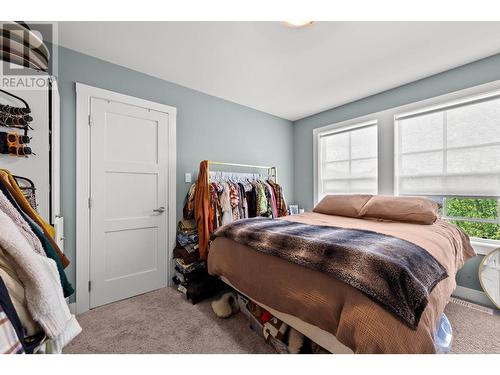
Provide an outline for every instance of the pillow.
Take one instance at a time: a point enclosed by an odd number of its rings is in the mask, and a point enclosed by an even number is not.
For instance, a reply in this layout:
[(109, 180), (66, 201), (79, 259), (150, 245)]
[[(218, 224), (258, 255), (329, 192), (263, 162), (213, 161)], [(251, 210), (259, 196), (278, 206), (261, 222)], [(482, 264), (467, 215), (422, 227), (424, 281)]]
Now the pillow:
[(403, 197), (385, 196), (382, 195), (378, 196), (374, 196), (363, 206), (361, 213), (361, 217), (382, 219), (396, 221), (424, 224), (432, 224), (439, 218), (438, 214), (439, 204), (430, 199), (421, 197)]
[(314, 207), (313, 212), (322, 213), (322, 214), (342, 216), (358, 218), (361, 217), (361, 210), (365, 204), (369, 201), (372, 195), (327, 195)]

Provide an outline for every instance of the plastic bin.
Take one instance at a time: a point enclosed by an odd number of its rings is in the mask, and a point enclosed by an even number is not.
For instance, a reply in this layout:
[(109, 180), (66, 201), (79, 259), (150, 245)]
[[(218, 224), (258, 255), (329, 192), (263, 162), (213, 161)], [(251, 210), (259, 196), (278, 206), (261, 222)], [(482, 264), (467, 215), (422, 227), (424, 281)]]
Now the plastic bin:
[(438, 324), (435, 336), (435, 341), (434, 339), (435, 344), (436, 352), (442, 354), (450, 353), (452, 348), (452, 343), (453, 333), (451, 325), (448, 319), (444, 313), (440, 317)]
[[(238, 302), (241, 312), (247, 317), (249, 324), (249, 328), (254, 331), (258, 335), (264, 339), (264, 328), (260, 321), (247, 309), (248, 298), (238, 293)], [(271, 336), (269, 338), (269, 344), (275, 349), (277, 353), (281, 354), (288, 353), (288, 349), (286, 344), (279, 340)]]

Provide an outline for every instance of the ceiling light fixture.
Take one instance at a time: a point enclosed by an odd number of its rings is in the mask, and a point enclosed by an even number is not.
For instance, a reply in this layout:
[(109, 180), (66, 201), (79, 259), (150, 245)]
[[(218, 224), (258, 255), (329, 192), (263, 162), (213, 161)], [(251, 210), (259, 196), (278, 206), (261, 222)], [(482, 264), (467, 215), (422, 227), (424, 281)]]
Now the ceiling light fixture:
[(296, 27), (303, 27), (312, 24), (314, 21), (295, 20), (294, 20), (289, 20), (291, 21), (285, 21), (289, 26)]

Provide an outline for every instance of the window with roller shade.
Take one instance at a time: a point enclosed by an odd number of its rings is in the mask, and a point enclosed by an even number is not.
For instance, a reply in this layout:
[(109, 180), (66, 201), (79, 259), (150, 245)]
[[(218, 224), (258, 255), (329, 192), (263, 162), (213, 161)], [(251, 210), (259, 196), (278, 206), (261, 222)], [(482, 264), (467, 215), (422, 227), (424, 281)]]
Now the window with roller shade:
[(325, 132), (319, 134), (318, 145), (318, 200), (329, 194), (353, 194), (357, 193), (376, 194), (378, 189), (377, 172), (377, 121), (369, 122)]
[(396, 131), (395, 136), (395, 185), (396, 195), (422, 195), (435, 197), (443, 203), (443, 217), (463, 228), (472, 237), (500, 240), (499, 198), (500, 194), (500, 96), (472, 101), (419, 113), (415, 113), (405, 116), (395, 116)]

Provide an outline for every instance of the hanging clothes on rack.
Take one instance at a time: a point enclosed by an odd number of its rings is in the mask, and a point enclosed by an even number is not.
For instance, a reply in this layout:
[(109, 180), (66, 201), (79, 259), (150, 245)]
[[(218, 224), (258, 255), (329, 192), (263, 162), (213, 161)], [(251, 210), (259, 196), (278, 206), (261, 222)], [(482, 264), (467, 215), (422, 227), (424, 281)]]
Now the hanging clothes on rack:
[[(69, 297), (74, 293), (74, 289), (67, 279), (62, 261), (46, 234), (42, 230), (19, 206), (16, 201), (2, 183), (0, 180), (0, 201), (3, 203), (0, 209), (10, 217), (16, 219), (14, 220), (22, 230), (22, 233), (28, 238), (28, 242), (33, 244), (33, 250), (38, 253), (46, 256), (54, 261), (56, 265), (59, 274), (59, 278), (65, 297)], [(31, 234), (26, 227), (27, 225), (31, 231), (35, 236), (35, 238), (31, 237)], [(39, 244), (42, 248), (42, 251), (39, 250)]]
[(60, 281), (65, 297), (71, 296), (74, 292), (74, 288), (69, 282), (63, 269), (69, 265), (69, 260), (61, 251), (53, 239), (54, 228), (43, 220), (29, 203), (19, 187), (15, 179), (8, 170), (0, 170), (0, 209), (5, 213), (18, 225), (28, 242), (36, 252), (52, 259), (56, 264)]
[(18, 227), (4, 212), (0, 210), (0, 247), (9, 258), (2, 258), (14, 267), (24, 287), (27, 307), (34, 321), (38, 323), (52, 343), (58, 352), (82, 330), (74, 316), (70, 312), (64, 297), (56, 266), (52, 260), (33, 251), (29, 244), (20, 232)]
[(186, 197), (183, 209), (183, 216), (185, 220), (189, 220), (194, 219), (194, 208), (195, 192), (196, 184), (192, 184), (190, 188)]
[(262, 182), (265, 186), (267, 190), (266, 189), (266, 194), (268, 201), (268, 209), (272, 210), (271, 211), (271, 214), (273, 218), (277, 218), (278, 217), (278, 213), (275, 196), (273, 189), (267, 181)]
[(34, 335), (41, 331), (41, 327), (33, 319), (27, 307), (27, 297), (25, 293), (24, 285), (19, 276), (15, 266), (6, 253), (0, 247), (0, 275), (7, 289), (11, 300), (23, 326), (25, 335), (30, 336)]
[[(24, 335), (26, 330), (22, 319), (21, 319), (9, 293), (9, 290), (2, 276), (0, 276), (0, 354), (17, 354), (24, 353), (31, 354), (43, 341), (46, 335), (42, 332), (31, 334), (28, 336)], [(5, 325), (10, 325), (10, 327)]]
[(46, 223), (43, 219), (30, 204), (17, 184), (14, 177), (8, 170), (0, 169), (0, 182), (10, 193), (21, 208), (29, 217), (32, 220), (38, 225), (46, 236), (46, 239), (57, 254), (64, 268), (66, 268), (70, 263), (69, 259), (61, 252), (54, 240), (55, 230), (50, 224)]
[(31, 217), (52, 237), (54, 236), (55, 232), (54, 228), (44, 221), (36, 211), (29, 203), (26, 199), (22, 191), (19, 187), (13, 175), (8, 170), (4, 169), (0, 169), (0, 179), (4, 185), (11, 193), (22, 208), (27, 214)]
[(240, 194), (241, 210), (241, 217), (246, 218), (248, 218), (248, 203), (246, 199), (246, 195), (245, 188), (242, 182), (238, 182), (239, 190)]
[(268, 203), (266, 195), (266, 192), (263, 185), (260, 181), (256, 181), (257, 202), (256, 215), (259, 216), (268, 216)]
[(195, 191), (195, 219), (197, 224), (199, 239), (199, 251), (201, 259), (206, 259), (207, 255), (208, 243), (210, 234), (209, 229), (209, 210), (208, 167), (208, 160), (203, 160), (200, 165)]
[(232, 181), (228, 181), (227, 184), (229, 188), (230, 203), (232, 211), (232, 221), (238, 220), (240, 219), (239, 202), (240, 204), (239, 193), (239, 189), (236, 184), (235, 185)]
[(213, 232), (214, 228), (218, 225), (217, 224), (220, 220), (220, 215), (218, 209), (217, 211), (218, 202), (219, 204), (218, 198), (218, 194), (217, 185), (210, 183), (209, 188), (210, 199), (209, 210), (209, 229), (210, 233)]
[(245, 185), (246, 192), (246, 196), (248, 209), (248, 218), (252, 218), (257, 216), (257, 194), (255, 186), (253, 185), (249, 182)]
[(0, 354), (21, 354), (25, 352), (23, 343), (24, 339), (23, 327), (10, 298), (10, 296), (1, 276), (0, 277)]
[(10, 217), (16, 224), (20, 228), (22, 233), (35, 252), (41, 255), (45, 255), (46, 254), (38, 237), (37, 238), (27, 222), (23, 218), (20, 213), (3, 192), (3, 189), (0, 189), (0, 209)]
[(276, 202), (278, 214), (279, 217), (288, 215), (288, 211), (287, 207), (281, 186), (271, 180), (266, 181), (270, 184), (274, 191), (275, 195)]
[(240, 177), (232, 177), (226, 180), (222, 177), (210, 176), (210, 192), (209, 196), (210, 218), (210, 232), (222, 225), (227, 224), (233, 221), (258, 216), (277, 218), (288, 212), (279, 211), (277, 203), (276, 196), (273, 186), (280, 186), (276, 184), (271, 185), (267, 181), (259, 179), (247, 180), (238, 180), (238, 178), (242, 178), (240, 173)]
[[(200, 257), (202, 260), (206, 259), (209, 239), (210, 234), (219, 227), (237, 220), (259, 216), (276, 218), (287, 215), (287, 209), (281, 186), (276, 182), (276, 167), (268, 167), (238, 164), (211, 162), (205, 160), (201, 162), (197, 181), (195, 185), (190, 187), (184, 208), (184, 219), (188, 220), (191, 214), (190, 203), (194, 198), (194, 214), (198, 228)], [(267, 169), (268, 173), (267, 179), (254, 173), (234, 173), (209, 171), (209, 164), (231, 166), (241, 168), (245, 167), (257, 169)]]
[[(0, 169), (0, 277), (5, 287), (4, 294), (0, 293), (0, 302), (8, 302), (19, 318), (10, 321), (12, 326), (22, 326), (22, 334), (19, 339), (23, 352), (30, 353), (37, 351), (60, 353), (63, 347), (82, 331), (74, 316), (69, 311), (65, 298), (73, 294), (74, 290), (68, 280), (64, 271), (63, 260), (67, 258), (58, 249), (49, 232), (52, 227), (42, 219), (26, 199), (16, 181), (9, 171)], [(0, 346), (3, 344), (0, 336)], [(4, 313), (6, 308), (2, 306)]]
[[(224, 181), (220, 183), (220, 187), (217, 189), (221, 191), (220, 200), (220, 209), (222, 218), (221, 225), (227, 224), (233, 221), (232, 214), (231, 202), (230, 197), (230, 190), (229, 186), (227, 182)], [(214, 229), (218, 227), (217, 224)]]

